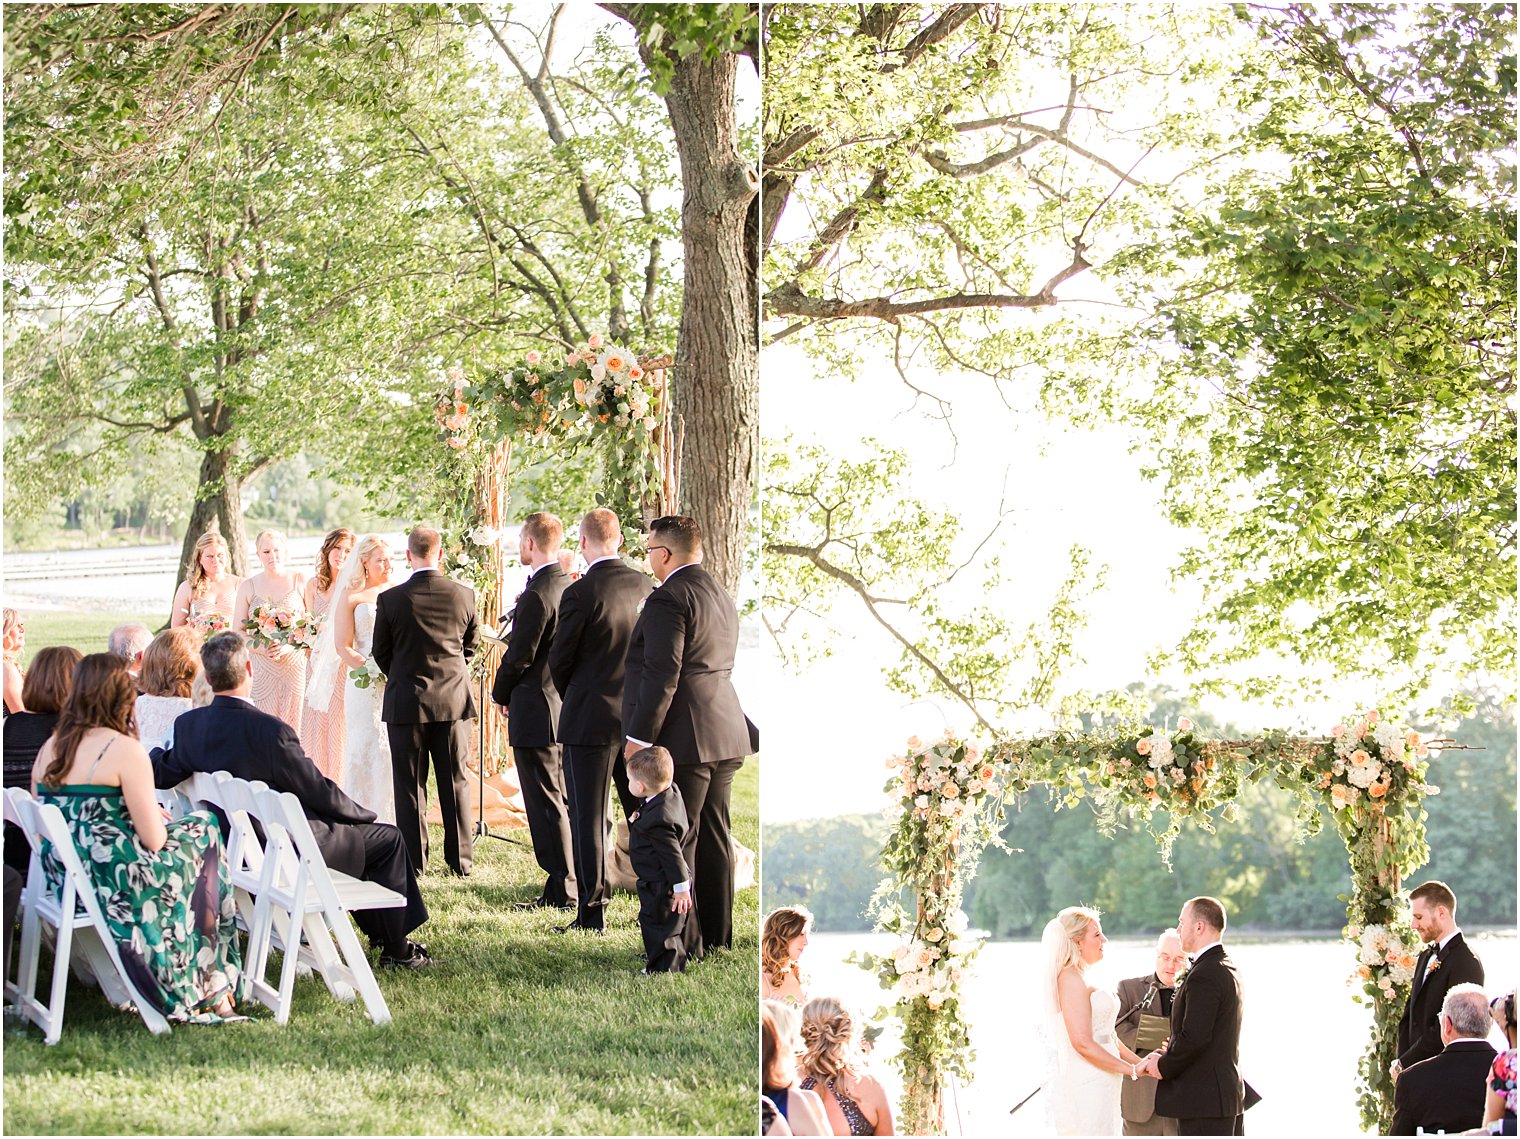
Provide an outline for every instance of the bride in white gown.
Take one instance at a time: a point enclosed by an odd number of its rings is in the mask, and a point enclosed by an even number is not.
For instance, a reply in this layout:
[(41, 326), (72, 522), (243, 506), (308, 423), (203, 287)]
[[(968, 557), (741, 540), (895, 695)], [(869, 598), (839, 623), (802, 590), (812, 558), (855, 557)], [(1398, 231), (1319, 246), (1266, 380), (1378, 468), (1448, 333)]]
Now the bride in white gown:
[(1134, 1076), (1140, 1058), (1122, 1044), (1114, 1031), (1120, 1005), (1115, 993), (1090, 987), (1085, 979), (1088, 968), (1102, 958), (1107, 940), (1102, 932), (1098, 912), (1084, 907), (1069, 907), (1047, 923), (1042, 936), (1045, 964), (1041, 975), (1043, 1026), (1047, 1052), (1047, 1071), (1043, 1086), (1049, 1120), (1057, 1135), (1116, 1136), (1122, 1133), (1120, 1093), (1123, 1078)]
[(381, 719), (382, 688), (374, 683), (360, 689), (348, 675), (349, 670), (362, 667), (371, 656), (377, 596), (390, 586), (390, 552), (385, 542), (376, 533), (364, 536), (346, 562), (334, 586), (328, 621), (319, 636), (308, 692), (309, 703), (324, 712), (339, 669), (343, 669), (345, 738), (341, 788), (357, 802), (375, 812), (380, 822), (395, 823), (394, 780), (387, 730)]

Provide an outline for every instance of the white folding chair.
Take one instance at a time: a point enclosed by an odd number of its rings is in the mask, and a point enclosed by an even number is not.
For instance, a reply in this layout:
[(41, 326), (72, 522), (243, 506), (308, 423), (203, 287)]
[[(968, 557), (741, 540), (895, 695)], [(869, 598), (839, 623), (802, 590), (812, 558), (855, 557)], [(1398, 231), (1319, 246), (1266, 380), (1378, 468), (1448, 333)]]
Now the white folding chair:
[[(61, 1036), (69, 964), (76, 954), (84, 958), (107, 999), (117, 1007), (133, 1006), (153, 1034), (169, 1034), (169, 1022), (142, 997), (123, 967), (113, 938), (63, 815), (55, 805), (38, 803), (22, 788), (6, 788), (5, 793), (5, 820), (20, 826), (32, 850), (21, 902), (23, 919), (15, 982), (6, 981), (6, 992), (19, 1016), (41, 1028), (47, 1045), (55, 1044)], [(45, 1003), (35, 996), (44, 922), (56, 932), (50, 993)], [(42, 843), (49, 842), (65, 874), (59, 898), (51, 895), (42, 865)]]
[[(335, 998), (348, 1001), (361, 994), (373, 1023), (388, 1024), (392, 1018), (349, 917), (349, 911), (405, 906), (405, 896), (382, 886), (328, 869), (299, 801), (293, 794), (264, 788), (253, 790), (253, 812), (266, 832), (265, 872), (258, 899), (270, 915), (259, 922), (261, 940), (256, 947), (250, 934), (249, 968), (255, 992), (268, 991), (259, 998), (270, 1003), (280, 1024), (288, 1017), (294, 969), (297, 958), (319, 972)], [(278, 988), (269, 987), (263, 982), (269, 948), (277, 937), (284, 943), (286, 955)], [(281, 928), (301, 931), (300, 943), (292, 953), (293, 941)]]

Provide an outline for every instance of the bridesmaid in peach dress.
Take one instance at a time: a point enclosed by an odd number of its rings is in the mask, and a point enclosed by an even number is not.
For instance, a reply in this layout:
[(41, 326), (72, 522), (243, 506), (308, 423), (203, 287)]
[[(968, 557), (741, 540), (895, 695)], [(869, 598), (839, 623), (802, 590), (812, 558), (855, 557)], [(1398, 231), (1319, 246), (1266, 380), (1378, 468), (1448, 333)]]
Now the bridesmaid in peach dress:
[[(230, 560), (227, 545), (219, 532), (214, 529), (206, 532), (197, 540), (186, 578), (177, 589), (172, 608), (170, 627), (180, 627), (190, 623), (193, 627), (197, 618), (214, 612), (224, 618), (230, 626), (235, 600), (243, 579), (228, 571)], [(206, 630), (197, 627), (195, 631), (205, 639)]]
[[(300, 734), (306, 675), (306, 654), (290, 646), (279, 645), (251, 650), (252, 676), (251, 700), (256, 707), (283, 720)], [(286, 568), (286, 539), (278, 530), (264, 530), (256, 537), (256, 552), (265, 570), (246, 579), (238, 590), (233, 613), (233, 628), (240, 631), (251, 610), (259, 605), (273, 605), (291, 609), (297, 613), (304, 612), (304, 578), (300, 573)]]
[[(318, 711), (309, 700), (302, 712), (301, 745), (323, 775), (341, 787), (345, 734), (343, 695), (346, 673), (335, 680), (329, 701), (324, 711)], [(356, 533), (346, 528), (338, 528), (326, 535), (318, 556), (315, 576), (306, 583), (304, 600), (308, 611), (326, 622), (332, 604), (333, 586), (356, 541)], [(307, 654), (307, 696), (312, 695), (312, 670), (316, 653)]]

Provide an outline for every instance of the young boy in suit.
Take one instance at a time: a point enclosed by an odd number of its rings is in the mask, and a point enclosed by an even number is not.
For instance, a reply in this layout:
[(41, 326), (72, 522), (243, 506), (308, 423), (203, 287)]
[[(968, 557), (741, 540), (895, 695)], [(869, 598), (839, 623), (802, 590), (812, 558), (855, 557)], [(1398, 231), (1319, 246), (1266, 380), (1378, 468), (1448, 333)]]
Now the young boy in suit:
[(681, 850), (687, 831), (686, 810), (678, 787), (673, 786), (674, 763), (665, 747), (655, 746), (639, 750), (626, 761), (630, 794), (643, 803), (629, 818), (629, 851), (631, 865), (638, 877), (639, 919), (647, 961), (644, 974), (684, 970), (686, 959), (684, 929), (691, 906), (690, 875)]

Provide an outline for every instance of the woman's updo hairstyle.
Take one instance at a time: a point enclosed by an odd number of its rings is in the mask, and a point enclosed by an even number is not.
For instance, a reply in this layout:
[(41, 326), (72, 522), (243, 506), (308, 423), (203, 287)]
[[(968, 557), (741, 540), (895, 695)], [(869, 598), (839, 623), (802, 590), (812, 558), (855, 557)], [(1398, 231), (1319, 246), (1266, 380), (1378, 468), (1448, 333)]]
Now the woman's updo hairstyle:
[(804, 1046), (801, 1065), (804, 1071), (820, 1080), (833, 1080), (842, 1075), (856, 1074), (855, 1016), (839, 999), (829, 996), (812, 998), (803, 1008), (801, 1034)]

